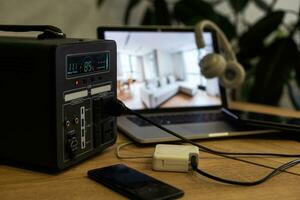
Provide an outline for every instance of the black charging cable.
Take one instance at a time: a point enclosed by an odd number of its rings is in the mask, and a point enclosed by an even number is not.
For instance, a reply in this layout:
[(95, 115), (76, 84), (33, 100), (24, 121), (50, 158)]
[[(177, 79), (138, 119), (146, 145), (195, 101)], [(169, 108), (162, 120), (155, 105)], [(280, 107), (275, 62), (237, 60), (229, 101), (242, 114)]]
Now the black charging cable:
[(232, 180), (221, 178), (208, 173), (198, 168), (198, 164), (197, 159), (194, 155), (192, 158), (191, 156), (191, 165), (193, 170), (202, 175), (206, 177), (214, 180), (217, 181), (229, 184), (244, 186), (252, 186), (260, 184), (266, 181), (279, 174), (287, 169), (292, 167), (300, 163), (300, 159), (296, 159), (286, 163), (277, 168), (270, 173), (268, 174), (264, 177), (258, 180), (254, 181), (245, 182)]
[[(296, 154), (288, 154), (266, 153), (230, 153), (218, 151), (211, 149), (199, 144), (192, 141), (156, 123), (152, 121), (140, 114), (128, 108), (124, 103), (119, 100), (111, 102), (110, 109), (111, 114), (115, 116), (119, 116), (125, 114), (129, 114), (134, 115), (142, 119), (164, 131), (182, 140), (183, 141), (191, 144), (198, 147), (200, 151), (216, 155), (235, 160), (266, 167), (267, 166), (240, 159), (227, 155), (253, 155), (266, 156), (291, 157), (300, 157), (300, 155)], [(244, 182), (225, 179), (212, 175), (199, 169), (197, 159), (194, 157), (192, 157), (191, 162), (192, 169), (198, 173), (204, 176), (217, 181), (229, 184), (245, 186), (250, 186), (257, 185), (266, 181), (284, 171), (287, 169), (292, 167), (300, 163), (300, 158), (291, 161), (286, 163), (275, 169), (270, 173), (261, 179), (256, 181)]]

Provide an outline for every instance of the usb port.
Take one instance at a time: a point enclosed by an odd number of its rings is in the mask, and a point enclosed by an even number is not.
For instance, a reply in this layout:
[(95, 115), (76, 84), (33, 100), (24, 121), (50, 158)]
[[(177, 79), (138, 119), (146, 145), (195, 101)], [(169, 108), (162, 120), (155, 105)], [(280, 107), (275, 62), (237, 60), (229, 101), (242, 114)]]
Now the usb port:
[(81, 137), (85, 137), (85, 130), (83, 128), (81, 131)]
[(83, 119), (81, 119), (81, 126), (84, 127), (85, 125), (84, 126), (85, 120)]

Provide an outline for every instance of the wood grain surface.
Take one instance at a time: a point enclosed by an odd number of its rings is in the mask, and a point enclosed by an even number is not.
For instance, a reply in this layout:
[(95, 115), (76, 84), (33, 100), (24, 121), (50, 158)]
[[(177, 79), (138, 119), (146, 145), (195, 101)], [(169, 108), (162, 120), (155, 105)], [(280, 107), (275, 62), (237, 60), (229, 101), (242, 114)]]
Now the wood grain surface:
[[(190, 199), (213, 200), (217, 199), (226, 200), (231, 200), (236, 199), (240, 200), (247, 199), (263, 200), (270, 199), (288, 199), (286, 200), (300, 199), (300, 192), (299, 188), (300, 178), (300, 165), (296, 166), (260, 185), (248, 187), (230, 185), (219, 183), (194, 173), (158, 172), (152, 170), (152, 161), (150, 158), (136, 159), (118, 159), (115, 155), (116, 146), (130, 140), (120, 133), (117, 142), (117, 143), (100, 154), (88, 160), (58, 174), (47, 174), (9, 166), (0, 164), (0, 199), (3, 200), (11, 199), (16, 200), (23, 200), (27, 199), (34, 200), (46, 199), (48, 200), (61, 199), (65, 200), (69, 199), (73, 200), (82, 199), (86, 200), (93, 199), (97, 200), (104, 199), (114, 200), (115, 199), (127, 199), (117, 193), (87, 178), (87, 171), (91, 169), (122, 163), (181, 189), (185, 192), (183, 199)], [(300, 154), (300, 134), (296, 133), (281, 133), (277, 132), (266, 135), (260, 135), (196, 141), (201, 144), (216, 150), (231, 152), (272, 152), (292, 154)], [(200, 153), (199, 167), (207, 172), (224, 178), (245, 181), (252, 181), (261, 178), (275, 168), (294, 158), (262, 157), (240, 157), (240, 159), (257, 163), (264, 166), (264, 167), (228, 159), (205, 153)], [(153, 153), (155, 145), (139, 146), (133, 144), (124, 148), (121, 153), (124, 155), (148, 155)], [(262, 107), (255, 105), (246, 105), (242, 103), (236, 103), (233, 107), (245, 110), (253, 110), (290, 115), (294, 114), (287, 110), (277, 110), (271, 107)]]
[[(58, 174), (52, 175), (4, 165), (0, 165), (0, 200), (12, 199), (16, 200), (33, 199), (93, 199), (97, 200), (102, 199), (126, 199), (113, 191), (87, 178), (87, 171), (92, 169), (119, 163), (123, 163), (158, 179), (184, 190), (185, 194), (182, 199), (206, 199), (210, 200), (221, 199), (227, 200), (238, 199), (264, 199), (300, 199), (300, 193), (299, 187), (300, 179), (300, 166), (296, 166), (289, 170), (293, 174), (284, 172), (263, 184), (257, 186), (247, 187), (228, 185), (216, 182), (194, 173), (158, 172), (152, 170), (151, 159), (120, 160), (115, 155), (115, 146), (129, 140), (119, 133), (117, 144), (107, 149), (103, 153)], [(278, 135), (250, 136), (246, 137), (211, 140), (203, 140), (198, 142), (209, 147), (223, 151), (242, 152), (270, 152), (293, 153), (300, 153), (300, 146), (297, 137), (288, 138), (284, 135), (276, 133)], [(270, 169), (227, 159), (204, 153), (200, 153), (199, 167), (208, 172), (226, 178), (248, 181), (260, 178), (270, 171)], [(292, 159), (270, 157), (264, 158), (254, 157), (256, 158), (242, 157), (243, 159), (262, 164), (271, 167), (276, 167)], [(151, 154), (154, 150), (154, 144), (146, 147), (137, 146), (133, 144), (124, 148), (121, 153), (125, 155), (140, 155)]]

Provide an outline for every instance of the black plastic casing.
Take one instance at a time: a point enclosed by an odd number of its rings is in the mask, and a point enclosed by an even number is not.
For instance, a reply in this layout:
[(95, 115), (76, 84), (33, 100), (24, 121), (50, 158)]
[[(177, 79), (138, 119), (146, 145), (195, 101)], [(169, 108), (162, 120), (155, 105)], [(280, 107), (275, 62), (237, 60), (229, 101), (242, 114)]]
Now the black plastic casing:
[[(62, 39), (45, 39), (10, 37), (0, 37), (0, 89), (1, 93), (0, 104), (1, 125), (0, 134), (0, 161), (36, 169), (51, 171), (59, 171), (97, 154), (116, 142), (116, 118), (107, 114), (107, 109), (103, 103), (116, 98), (116, 45), (114, 41), (102, 40)], [(92, 72), (79, 77), (68, 78), (66, 74), (66, 56), (72, 54), (84, 54), (109, 51), (109, 70), (101, 73)], [(76, 125), (72, 120), (75, 116), (80, 118), (80, 108), (84, 108), (85, 115), (84, 122), (81, 126), (85, 128), (84, 138), (86, 138), (86, 144), (81, 147), (80, 124)], [(88, 91), (86, 96), (66, 101), (65, 95), (79, 91)], [(104, 86), (109, 89), (95, 94), (91, 94), (91, 88)], [(77, 140), (78, 144), (72, 143), (74, 148), (70, 150), (70, 141)], [(65, 121), (70, 121), (71, 125), (67, 129)]]

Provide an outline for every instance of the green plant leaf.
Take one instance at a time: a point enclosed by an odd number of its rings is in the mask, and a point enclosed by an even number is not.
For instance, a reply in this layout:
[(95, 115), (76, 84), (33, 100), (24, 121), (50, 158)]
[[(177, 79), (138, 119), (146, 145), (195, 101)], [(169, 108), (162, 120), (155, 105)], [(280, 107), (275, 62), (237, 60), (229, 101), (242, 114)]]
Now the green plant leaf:
[(205, 2), (201, 0), (180, 0), (175, 4), (174, 9), (174, 14), (177, 19), (188, 25), (193, 25), (199, 21), (199, 19), (202, 19), (207, 18), (205, 19), (211, 18), (215, 16), (215, 13), (212, 6), (206, 2)]
[(178, 21), (182, 22), (187, 25), (194, 25), (198, 22), (204, 19), (207, 19), (212, 21), (219, 25), (221, 29), (225, 32), (226, 36), (230, 39), (236, 35), (234, 26), (231, 23), (227, 18), (217, 13), (210, 4), (202, 0), (180, 0), (175, 4), (174, 9), (174, 13), (175, 17)]
[(155, 13), (156, 19), (156, 24), (159, 25), (171, 25), (171, 19), (167, 4), (165, 1), (166, 0), (154, 0)]
[(238, 56), (240, 59), (251, 58), (260, 55), (261, 51), (264, 49), (263, 42), (268, 35), (274, 31), (277, 30), (278, 26), (281, 24), (285, 13), (282, 11), (275, 11), (277, 12), (272, 12), (270, 13), (266, 16), (261, 19), (246, 32), (239, 38), (239, 43), (240, 51)]
[(287, 88), (288, 94), (290, 98), (291, 102), (293, 105), (295, 109), (300, 110), (300, 91), (298, 85), (294, 85), (293, 82), (288, 82), (287, 84)]
[(97, 0), (97, 7), (100, 8), (104, 2), (106, 0)]
[(220, 15), (218, 15), (218, 17), (216, 21), (215, 22), (221, 29), (226, 35), (229, 40), (230, 40), (235, 37), (236, 37), (236, 30), (234, 26), (229, 20), (227, 17)]
[(171, 17), (168, 8), (168, 6), (165, 0), (154, 0), (153, 4), (154, 10), (153, 8), (149, 6), (145, 11), (143, 19), (141, 23), (143, 25), (171, 25)]
[(236, 13), (240, 13), (240, 12), (244, 11), (244, 10), (248, 4), (249, 0), (229, 0), (229, 4)]
[(298, 61), (296, 67), (295, 66), (296, 79), (299, 89), (300, 87), (300, 52), (298, 52)]
[(138, 5), (139, 2), (140, 4), (141, 0), (130, 0), (128, 4), (127, 5), (125, 12), (124, 19), (124, 24), (126, 24), (126, 26), (129, 22), (129, 17), (131, 12), (134, 7)]
[(143, 19), (141, 23), (143, 25), (156, 25), (156, 18), (155, 14), (151, 8), (147, 8), (147, 9), (144, 15)]
[(264, 11), (269, 11), (270, 9), (269, 5), (263, 0), (254, 0), (254, 2), (258, 8), (259, 8)]
[(290, 38), (282, 38), (273, 42), (270, 46), (266, 48), (261, 57), (261, 59), (257, 66), (255, 73), (255, 81), (253, 86), (251, 90), (249, 100), (253, 102), (272, 105), (277, 105), (281, 97), (284, 85), (289, 80), (291, 70), (296, 67), (299, 53), (298, 52), (296, 43)]

